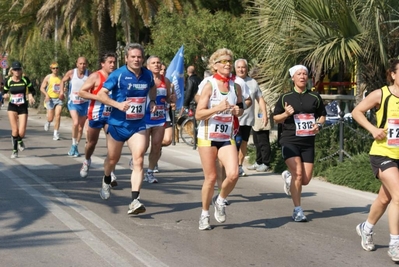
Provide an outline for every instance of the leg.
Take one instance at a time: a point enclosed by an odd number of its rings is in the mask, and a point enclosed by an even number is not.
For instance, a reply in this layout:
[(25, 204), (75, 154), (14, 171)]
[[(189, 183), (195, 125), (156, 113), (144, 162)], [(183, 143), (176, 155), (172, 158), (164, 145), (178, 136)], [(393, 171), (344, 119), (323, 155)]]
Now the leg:
[(60, 127), (61, 114), (62, 110), (62, 106), (60, 105), (56, 105), (55, 110), (55, 121), (54, 130), (58, 131)]

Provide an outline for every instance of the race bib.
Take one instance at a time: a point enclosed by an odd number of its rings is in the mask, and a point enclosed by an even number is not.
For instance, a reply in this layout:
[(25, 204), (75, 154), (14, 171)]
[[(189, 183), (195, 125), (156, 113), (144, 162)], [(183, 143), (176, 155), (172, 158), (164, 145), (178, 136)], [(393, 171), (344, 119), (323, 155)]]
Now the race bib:
[(218, 114), (216, 115), (215, 115), (209, 119), (209, 128), (208, 139), (214, 141), (227, 141), (231, 139), (232, 134), (233, 116), (230, 114)]
[(126, 112), (126, 120), (138, 120), (143, 118), (145, 113), (145, 111), (146, 97), (127, 97), (126, 100), (130, 102), (130, 106), (128, 110)]
[(78, 92), (72, 92), (72, 103), (75, 104), (82, 104), (86, 102), (86, 100), (82, 98), (78, 95)]
[(59, 94), (60, 92), (60, 84), (54, 84), (53, 87), (53, 92)]
[(387, 145), (391, 147), (398, 147), (399, 145), (399, 119), (388, 119), (387, 139)]
[(296, 127), (296, 136), (303, 136), (301, 137), (310, 136), (314, 136), (315, 134), (312, 129), (314, 124), (315, 124), (315, 119), (314, 114), (295, 114), (294, 117), (294, 119)]
[(105, 104), (104, 109), (102, 115), (102, 116), (106, 118), (109, 117), (112, 110), (112, 107), (110, 106), (106, 106)]
[(161, 120), (165, 119), (165, 106), (163, 105), (157, 105), (157, 110), (155, 112), (150, 114), (150, 120)]
[(22, 94), (11, 94), (11, 103), (16, 105), (20, 105), (25, 103), (25, 99), (24, 94), (20, 93)]

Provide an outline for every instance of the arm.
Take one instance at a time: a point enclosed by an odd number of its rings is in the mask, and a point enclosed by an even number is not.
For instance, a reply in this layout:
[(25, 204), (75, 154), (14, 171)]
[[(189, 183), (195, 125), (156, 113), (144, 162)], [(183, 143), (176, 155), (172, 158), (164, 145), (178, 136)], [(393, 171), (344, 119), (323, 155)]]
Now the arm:
[(62, 100), (64, 99), (65, 95), (65, 83), (69, 81), (70, 81), (71, 77), (72, 79), (73, 70), (69, 70), (64, 76), (61, 81), (60, 88), (60, 94), (59, 99)]
[[(242, 99), (242, 95), (241, 86), (237, 84), (236, 83), (237, 97), (237, 103), (236, 105), (234, 105), (232, 110), (232, 114), (236, 116), (241, 116), (243, 113), (244, 112), (244, 108)], [(242, 103), (240, 104), (243, 106), (239, 107), (237, 104)], [(252, 104), (252, 101), (251, 102)]]
[(49, 99), (46, 89), (48, 84), (49, 76), (51, 75), (47, 75), (44, 79), (40, 87), (41, 94), (42, 93), (45, 97), (45, 102), (49, 101)]
[(99, 76), (97, 72), (91, 74), (82, 86), (80, 90), (79, 91), (79, 96), (85, 99), (95, 100), (99, 100), (99, 99), (98, 95), (92, 94), (91, 91), (98, 86), (98, 84)]
[(266, 103), (262, 95), (262, 93), (261, 92), (259, 97), (259, 95), (257, 95), (256, 100), (258, 101), (260, 110), (262, 111), (263, 117), (262, 115), (262, 120), (263, 126), (266, 126), (268, 122), (268, 115), (267, 110)]
[[(276, 123), (284, 123), (285, 120), (289, 117), (293, 115), (294, 111), (294, 110), (292, 106), (287, 104), (287, 102), (285, 102), (284, 107), (284, 111), (282, 113), (274, 115), (273, 118), (274, 119)], [(277, 109), (277, 106), (276, 107)]]
[(358, 104), (352, 112), (352, 116), (355, 121), (364, 128), (371, 133), (374, 139), (378, 140), (382, 140), (386, 138), (386, 129), (377, 128), (376, 126), (369, 122), (364, 114), (369, 110), (375, 107), (379, 107), (381, 103), (380, 103), (382, 95), (381, 90), (375, 90), (372, 92)]
[(185, 92), (184, 97), (183, 107), (189, 107), (191, 99), (193, 98), (194, 89), (193, 87), (193, 83), (189, 76), (187, 79), (187, 84)]

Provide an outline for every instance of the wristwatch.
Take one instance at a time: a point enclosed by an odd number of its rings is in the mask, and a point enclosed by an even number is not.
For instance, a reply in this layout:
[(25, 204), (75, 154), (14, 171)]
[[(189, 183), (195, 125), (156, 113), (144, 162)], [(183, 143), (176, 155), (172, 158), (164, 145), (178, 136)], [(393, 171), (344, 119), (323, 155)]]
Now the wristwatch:
[(320, 123), (316, 123), (318, 126), (319, 130), (322, 129), (323, 125)]

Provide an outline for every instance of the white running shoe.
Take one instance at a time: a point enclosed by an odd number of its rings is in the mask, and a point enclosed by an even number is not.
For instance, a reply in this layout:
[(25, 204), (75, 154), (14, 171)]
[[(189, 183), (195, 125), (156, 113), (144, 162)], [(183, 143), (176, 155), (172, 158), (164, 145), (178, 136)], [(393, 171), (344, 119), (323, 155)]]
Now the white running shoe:
[(111, 186), (112, 188), (117, 186), (118, 184), (116, 180), (117, 180), (117, 179), (116, 175), (112, 172), (111, 173)]
[(216, 196), (212, 198), (212, 203), (215, 209), (214, 216), (216, 220), (220, 223), (224, 223), (226, 221), (226, 217), (225, 208), (226, 207), (225, 203), (221, 204), (218, 204), (217, 200), (218, 196), (217, 194)]
[(244, 172), (244, 171), (242, 167), (243, 166), (239, 166), (239, 177), (244, 177), (248, 175)]
[(80, 170), (80, 174), (81, 178), (85, 178), (89, 175), (88, 174), (90, 167), (90, 163), (89, 163), (85, 160), (82, 165), (81, 169)]
[(284, 188), (283, 186), (284, 191), (288, 196), (292, 194), (290, 193), (291, 179), (291, 174), (288, 170), (284, 170), (282, 174), (282, 178), (284, 182)]
[(209, 214), (208, 216), (201, 215), (199, 221), (199, 230), (210, 230), (212, 229), (210, 225), (210, 218)]
[(293, 212), (292, 219), (296, 222), (307, 222), (307, 219), (303, 212), (303, 210), (301, 210), (295, 211), (295, 208)]
[(104, 181), (104, 177), (103, 179), (102, 183), (102, 187), (100, 191), (100, 197), (105, 200), (109, 199), (110, 198), (110, 194), (111, 186), (110, 184), (106, 184)]
[(397, 262), (399, 262), (399, 245), (397, 242), (396, 244), (391, 246), (390, 244), (388, 251), (388, 255), (391, 257), (392, 261)]
[(356, 230), (357, 234), (361, 237), (361, 244), (362, 248), (366, 251), (371, 251), (375, 250), (375, 245), (373, 242), (373, 236), (374, 232), (367, 234), (364, 231), (364, 223), (360, 223), (360, 224), (356, 226)]
[(134, 199), (129, 205), (128, 214), (137, 214), (144, 213), (146, 210), (145, 206), (137, 199)]
[(154, 168), (153, 172), (155, 173), (159, 173), (158, 164), (158, 162)]
[(49, 131), (50, 124), (51, 123), (47, 121), (44, 125), (44, 129), (46, 132)]
[(247, 167), (248, 170), (256, 170), (258, 167), (260, 165), (255, 162), (253, 165)]
[(59, 133), (57, 133), (53, 135), (53, 140), (56, 141), (60, 140)]
[(26, 149), (25, 145), (23, 141), (18, 141), (18, 150), (20, 151), (24, 151)]
[(155, 177), (153, 173), (154, 172), (148, 172), (145, 174), (144, 181), (147, 181), (149, 183), (158, 183), (158, 181)]
[(18, 158), (18, 151), (17, 150), (13, 150), (12, 154), (10, 158), (13, 159)]

